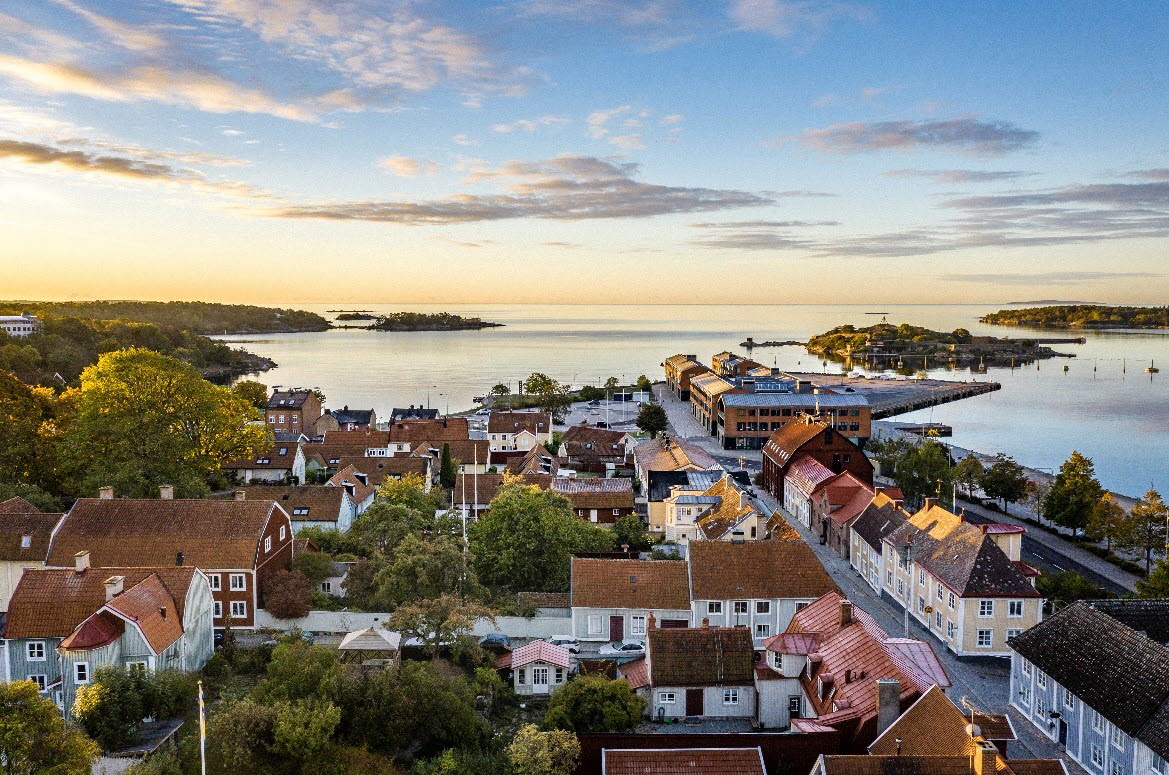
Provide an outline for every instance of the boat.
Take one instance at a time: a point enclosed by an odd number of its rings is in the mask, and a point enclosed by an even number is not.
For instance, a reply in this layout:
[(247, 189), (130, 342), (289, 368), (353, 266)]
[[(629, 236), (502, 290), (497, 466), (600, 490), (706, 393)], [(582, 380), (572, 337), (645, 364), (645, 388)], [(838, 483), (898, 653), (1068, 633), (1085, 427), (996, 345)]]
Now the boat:
[(1149, 366), (1145, 368), (1145, 372), (1152, 374), (1155, 373), (1159, 373), (1159, 368), (1155, 366), (1155, 362), (1151, 361)]

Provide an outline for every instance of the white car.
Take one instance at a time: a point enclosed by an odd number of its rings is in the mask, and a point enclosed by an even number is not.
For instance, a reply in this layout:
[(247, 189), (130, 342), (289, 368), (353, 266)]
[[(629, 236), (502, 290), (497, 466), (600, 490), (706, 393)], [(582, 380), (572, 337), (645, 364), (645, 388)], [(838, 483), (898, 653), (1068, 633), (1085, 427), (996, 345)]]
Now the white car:
[(580, 649), (580, 645), (579, 641), (576, 637), (568, 635), (559, 635), (546, 639), (549, 643), (566, 648), (572, 654), (579, 654)]
[(627, 639), (606, 644), (600, 648), (598, 654), (606, 656), (629, 657), (635, 657), (644, 655), (645, 651), (645, 645), (643, 641)]

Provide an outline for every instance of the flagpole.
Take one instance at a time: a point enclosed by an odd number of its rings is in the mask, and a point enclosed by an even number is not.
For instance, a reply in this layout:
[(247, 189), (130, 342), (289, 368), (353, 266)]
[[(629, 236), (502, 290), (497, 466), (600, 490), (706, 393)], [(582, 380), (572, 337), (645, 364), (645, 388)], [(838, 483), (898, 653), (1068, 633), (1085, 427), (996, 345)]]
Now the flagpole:
[(204, 702), (203, 687), (201, 679), (198, 683), (198, 699), (199, 721), (200, 745), (201, 775), (206, 775), (206, 757), (205, 753), (206, 735), (205, 710)]

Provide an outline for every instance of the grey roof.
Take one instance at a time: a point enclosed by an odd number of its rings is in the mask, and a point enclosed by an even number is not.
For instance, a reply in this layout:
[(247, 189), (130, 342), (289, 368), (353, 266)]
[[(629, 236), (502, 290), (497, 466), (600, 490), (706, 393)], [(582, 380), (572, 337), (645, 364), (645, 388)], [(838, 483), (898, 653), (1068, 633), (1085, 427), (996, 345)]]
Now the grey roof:
[(1169, 758), (1169, 646), (1129, 626), (1126, 621), (1156, 623), (1152, 630), (1163, 636), (1169, 625), (1169, 599), (1141, 600), (1080, 601), (1069, 606), (1009, 641), (1011, 648), (1070, 691), (1127, 734), (1141, 741), (1161, 757)]
[(878, 553), (882, 551), (882, 539), (893, 532), (907, 520), (902, 512), (895, 504), (889, 503), (879, 506), (871, 503), (852, 524), (851, 529), (861, 537), (872, 549)]
[(805, 407), (818, 405), (823, 408), (856, 407), (865, 407), (870, 405), (868, 400), (859, 394), (831, 394), (791, 393), (725, 393), (720, 398), (724, 405), (737, 408), (764, 407)]
[(721, 497), (717, 496), (706, 496), (687, 495), (676, 498), (676, 503), (685, 505), (696, 504), (717, 504), (721, 502)]
[(694, 471), (659, 471), (649, 470), (648, 475), (648, 500), (657, 502), (663, 501), (670, 496), (672, 486), (687, 486), (693, 489), (708, 489), (728, 473), (737, 482), (745, 486), (750, 486), (749, 473), (741, 471), (706, 470)]
[(340, 410), (331, 410), (332, 416), (340, 423), (350, 423), (368, 425), (374, 413), (373, 409), (358, 410), (345, 407)]
[(267, 409), (292, 409), (302, 407), (305, 402), (312, 392), (308, 390), (282, 390), (280, 391), (274, 391), (267, 403)]
[(942, 539), (938, 539), (907, 521), (894, 530), (884, 539), (896, 547), (912, 542), (914, 549), (913, 561), (922, 566), (960, 596), (969, 597), (1006, 597), (1029, 598), (1040, 597), (1039, 592), (995, 542), (976, 525), (965, 522)]
[(393, 408), (390, 418), (392, 422), (400, 420), (411, 419), (437, 419), (439, 415), (438, 409), (427, 409), (420, 407), (410, 407), (408, 408)]

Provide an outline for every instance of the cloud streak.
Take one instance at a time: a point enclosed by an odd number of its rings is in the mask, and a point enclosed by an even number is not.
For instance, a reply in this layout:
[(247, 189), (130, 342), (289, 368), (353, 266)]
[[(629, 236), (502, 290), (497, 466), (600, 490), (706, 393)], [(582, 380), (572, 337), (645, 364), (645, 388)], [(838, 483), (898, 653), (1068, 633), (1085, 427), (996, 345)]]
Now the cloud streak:
[(1032, 273), (965, 273), (938, 275), (939, 279), (959, 282), (979, 284), (1028, 286), (1033, 285), (1074, 285), (1117, 280), (1165, 277), (1163, 273), (1145, 272), (1063, 271)]
[(929, 180), (936, 183), (947, 184), (983, 183), (1018, 179), (1036, 174), (1036, 173), (1015, 170), (993, 171), (962, 169), (945, 169), (935, 170), (906, 168), (886, 171), (883, 176), (895, 178), (912, 178)]
[(384, 157), (377, 162), (377, 166), (400, 177), (415, 177), (421, 175), (434, 175), (438, 173), (439, 167), (437, 163), (431, 161), (415, 159), (407, 156), (396, 155)]
[(871, 20), (873, 13), (867, 6), (846, 2), (834, 2), (830, 0), (732, 0), (728, 13), (730, 20), (740, 30), (761, 33), (780, 38), (789, 38), (798, 34), (813, 38), (817, 37), (829, 23), (840, 20), (863, 22)]
[(911, 151), (925, 149), (935, 149), (961, 153), (974, 156), (999, 156), (1015, 151), (1032, 147), (1038, 140), (1039, 132), (1021, 128), (1007, 121), (982, 121), (970, 116), (939, 121), (915, 121), (857, 122), (837, 124), (822, 128), (803, 130), (797, 141), (805, 147), (828, 153), (845, 154), (891, 150)]

